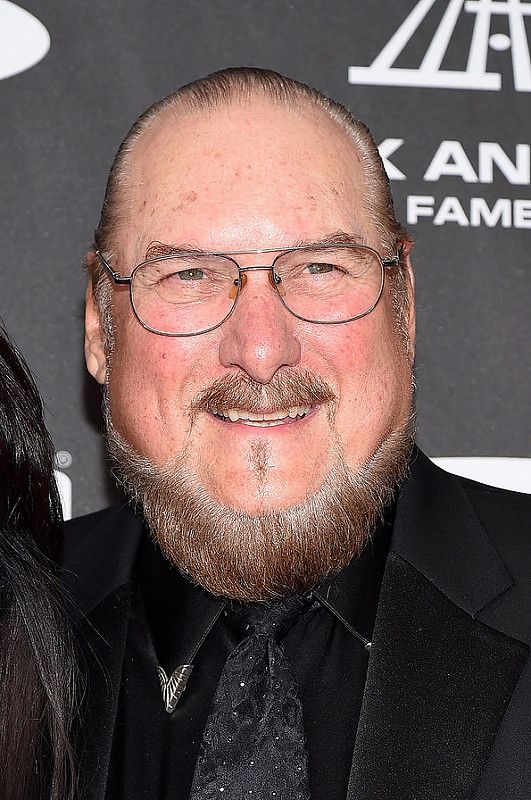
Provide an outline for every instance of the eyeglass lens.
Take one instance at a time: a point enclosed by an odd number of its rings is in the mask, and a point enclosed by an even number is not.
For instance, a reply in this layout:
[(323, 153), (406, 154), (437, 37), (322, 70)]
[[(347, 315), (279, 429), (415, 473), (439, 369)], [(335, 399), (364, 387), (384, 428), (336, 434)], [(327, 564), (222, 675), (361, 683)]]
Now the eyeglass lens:
[[(133, 273), (131, 288), (134, 308), (140, 320), (150, 328), (162, 333), (186, 335), (215, 327), (230, 314), (238, 295), (240, 274), (237, 264), (230, 257), (188, 254), (142, 263)], [(289, 311), (312, 322), (342, 322), (365, 314), (377, 303), (382, 288), (383, 268), (377, 253), (368, 248), (358, 247), (316, 248), (286, 252), (277, 257), (273, 264), (275, 281), (281, 301)]]

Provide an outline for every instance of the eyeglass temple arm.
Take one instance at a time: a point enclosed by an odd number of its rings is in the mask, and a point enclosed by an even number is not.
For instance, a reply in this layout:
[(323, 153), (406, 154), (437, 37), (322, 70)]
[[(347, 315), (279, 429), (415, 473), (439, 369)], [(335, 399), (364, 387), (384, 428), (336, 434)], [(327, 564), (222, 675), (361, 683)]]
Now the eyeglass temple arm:
[(382, 264), (384, 268), (389, 268), (399, 266), (401, 258), (401, 253), (398, 253), (394, 256), (389, 258), (383, 259), (382, 257)]
[(99, 250), (96, 251), (96, 255), (102, 265), (107, 271), (109, 275), (115, 284), (131, 284), (131, 276), (122, 276), (118, 273), (115, 272), (104, 257)]
[[(400, 266), (400, 265), (404, 251), (404, 247), (405, 243), (403, 240), (398, 240), (396, 243), (396, 252), (394, 256), (389, 258), (382, 258), (382, 264), (384, 268), (388, 268)], [(408, 249), (405, 253), (409, 252), (409, 247)]]

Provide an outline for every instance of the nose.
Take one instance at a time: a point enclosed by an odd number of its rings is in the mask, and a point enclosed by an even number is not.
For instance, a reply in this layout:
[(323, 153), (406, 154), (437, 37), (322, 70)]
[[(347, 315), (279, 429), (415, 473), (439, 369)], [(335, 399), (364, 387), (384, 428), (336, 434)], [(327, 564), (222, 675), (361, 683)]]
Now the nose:
[(257, 383), (267, 384), (282, 366), (294, 366), (299, 363), (301, 355), (301, 347), (295, 331), (297, 320), (283, 307), (277, 292), (272, 285), (266, 271), (245, 272), (246, 280), (242, 289), (232, 316), (221, 327), (223, 338), (220, 344), (219, 355), (222, 365), (229, 368), (240, 368)]

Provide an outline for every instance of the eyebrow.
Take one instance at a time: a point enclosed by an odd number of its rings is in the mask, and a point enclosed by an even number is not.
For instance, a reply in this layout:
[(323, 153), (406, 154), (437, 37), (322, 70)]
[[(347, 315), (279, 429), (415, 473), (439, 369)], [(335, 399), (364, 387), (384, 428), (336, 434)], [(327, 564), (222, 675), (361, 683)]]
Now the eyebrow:
[(253, 250), (207, 251), (184, 244), (166, 244), (157, 240), (152, 241), (146, 249), (145, 260), (180, 254), (194, 254), (198, 255), (205, 254), (233, 255), (260, 252), (281, 252), (292, 247), (317, 247), (335, 244), (366, 244), (367, 240), (363, 234), (353, 234), (339, 230), (317, 239), (298, 239), (294, 245), (275, 248), (264, 248)]

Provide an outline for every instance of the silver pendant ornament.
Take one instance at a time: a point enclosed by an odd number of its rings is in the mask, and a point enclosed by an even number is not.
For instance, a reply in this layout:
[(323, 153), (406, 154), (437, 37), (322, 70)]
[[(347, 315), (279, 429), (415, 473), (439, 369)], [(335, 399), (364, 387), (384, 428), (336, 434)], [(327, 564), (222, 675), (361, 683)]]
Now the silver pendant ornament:
[(187, 664), (177, 667), (168, 678), (163, 667), (157, 665), (157, 670), (161, 686), (164, 705), (167, 712), (171, 714), (174, 710), (180, 698), (186, 687), (187, 682), (193, 669), (193, 665)]

